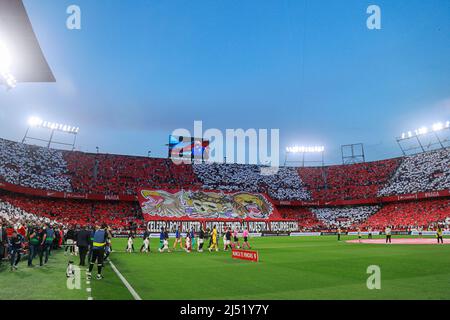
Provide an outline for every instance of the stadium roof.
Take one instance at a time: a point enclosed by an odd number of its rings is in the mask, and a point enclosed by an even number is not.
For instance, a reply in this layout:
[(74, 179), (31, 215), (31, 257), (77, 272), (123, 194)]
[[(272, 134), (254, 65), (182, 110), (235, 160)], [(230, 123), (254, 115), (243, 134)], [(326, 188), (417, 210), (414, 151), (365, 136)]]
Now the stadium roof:
[(56, 82), (55, 78), (45, 58), (32, 27), (22, 0), (0, 0), (0, 41), (8, 50), (12, 59), (10, 69), (11, 73), (18, 82)]

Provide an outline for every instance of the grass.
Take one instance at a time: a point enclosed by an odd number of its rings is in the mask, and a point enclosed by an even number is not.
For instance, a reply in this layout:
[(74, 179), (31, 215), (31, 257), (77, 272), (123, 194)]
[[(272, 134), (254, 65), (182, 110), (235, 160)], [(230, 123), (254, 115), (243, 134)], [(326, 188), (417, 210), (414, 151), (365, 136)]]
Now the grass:
[[(143, 299), (249, 299), (253, 300), (268, 299), (450, 299), (450, 246), (420, 245), (383, 245), (337, 242), (334, 236), (320, 237), (279, 237), (250, 239), (253, 245), (260, 253), (260, 263), (232, 259), (229, 252), (186, 253), (182, 251), (161, 254), (156, 251), (158, 239), (152, 239), (150, 254), (124, 253), (126, 239), (114, 239), (112, 260), (121, 273)], [(68, 258), (60, 253), (55, 253), (47, 266), (29, 270), (23, 262), (19, 270), (12, 273), (3, 267), (0, 272), (0, 299), (87, 299), (85, 275), (82, 271), (81, 289), (67, 290), (65, 271)], [(132, 299), (131, 295), (109, 266), (104, 271), (105, 279), (100, 281), (92, 280), (90, 284), (93, 299)], [(368, 265), (378, 265), (381, 269), (381, 290), (369, 290), (365, 284), (369, 276), (366, 272)], [(142, 240), (137, 239), (134, 246), (139, 249)], [(25, 290), (17, 290), (18, 285)]]

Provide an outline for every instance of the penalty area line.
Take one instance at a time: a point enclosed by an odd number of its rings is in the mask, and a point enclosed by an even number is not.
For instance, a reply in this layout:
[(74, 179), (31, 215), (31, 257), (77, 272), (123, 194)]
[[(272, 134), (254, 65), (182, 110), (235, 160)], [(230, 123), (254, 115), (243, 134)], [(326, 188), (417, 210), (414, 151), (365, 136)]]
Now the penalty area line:
[(117, 275), (128, 290), (135, 300), (142, 300), (140, 296), (138, 294), (129, 283), (126, 279), (119, 271), (112, 262), (113, 261), (109, 261), (110, 264), (112, 268), (116, 274)]

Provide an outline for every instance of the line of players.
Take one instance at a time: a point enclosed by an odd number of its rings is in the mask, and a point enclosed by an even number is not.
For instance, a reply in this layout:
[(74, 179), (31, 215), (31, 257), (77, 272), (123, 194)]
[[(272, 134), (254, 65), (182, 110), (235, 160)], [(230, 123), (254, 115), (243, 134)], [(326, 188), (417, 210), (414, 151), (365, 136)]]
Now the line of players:
[[(202, 225), (197, 235), (192, 228), (189, 232), (186, 232), (184, 246), (181, 229), (181, 225), (175, 232), (175, 237), (172, 249), (177, 250), (177, 245), (181, 249), (189, 253), (197, 246), (197, 252), (203, 252), (203, 247), (206, 239), (209, 239), (208, 251), (219, 251), (219, 235), (216, 226), (214, 225), (212, 230), (204, 230)], [(241, 249), (241, 244), (239, 238), (240, 232), (238, 228), (232, 229), (228, 226), (223, 235), (223, 250), (228, 252), (228, 249)], [(166, 251), (171, 252), (169, 245), (169, 232), (167, 228), (162, 227), (159, 238), (160, 242), (158, 250), (161, 253)], [(145, 232), (143, 236), (143, 242), (139, 252), (146, 253), (150, 253), (150, 236), (149, 232)], [(246, 227), (242, 232), (243, 239), (242, 248), (252, 249), (248, 241), (249, 233)], [(127, 243), (126, 252), (130, 253), (134, 252), (134, 235), (130, 233)]]

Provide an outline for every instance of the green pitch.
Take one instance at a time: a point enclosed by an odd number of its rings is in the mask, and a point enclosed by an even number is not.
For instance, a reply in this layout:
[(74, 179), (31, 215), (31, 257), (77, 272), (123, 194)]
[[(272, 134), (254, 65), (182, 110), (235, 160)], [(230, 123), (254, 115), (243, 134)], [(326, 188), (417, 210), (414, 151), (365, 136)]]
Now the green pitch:
[[(119, 271), (142, 299), (350, 299), (450, 299), (450, 245), (395, 245), (349, 244), (331, 237), (297, 237), (252, 238), (251, 243), (260, 253), (260, 263), (232, 259), (230, 252), (219, 252), (187, 253), (180, 250), (170, 253), (157, 253), (158, 239), (152, 239), (150, 254), (124, 253), (126, 239), (114, 239), (111, 259)], [(65, 271), (69, 257), (55, 251), (46, 267), (28, 269), (25, 261), (20, 263), (18, 271), (10, 272), (5, 261), (0, 269), (0, 299), (79, 299), (86, 300), (90, 297), (95, 300), (106, 299), (134, 299), (108, 263), (104, 272), (105, 278), (100, 281), (94, 279), (87, 283), (84, 269), (80, 270), (78, 285), (66, 280)], [(378, 265), (381, 269), (381, 290), (368, 290), (366, 283), (369, 276), (366, 272), (369, 265)], [(142, 240), (135, 239), (135, 249), (139, 250)]]

